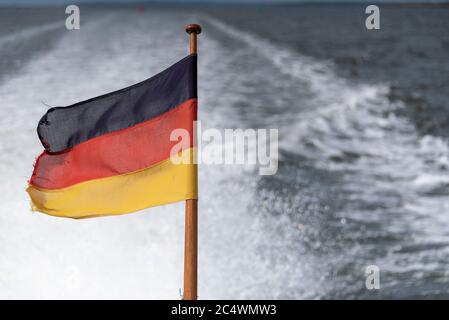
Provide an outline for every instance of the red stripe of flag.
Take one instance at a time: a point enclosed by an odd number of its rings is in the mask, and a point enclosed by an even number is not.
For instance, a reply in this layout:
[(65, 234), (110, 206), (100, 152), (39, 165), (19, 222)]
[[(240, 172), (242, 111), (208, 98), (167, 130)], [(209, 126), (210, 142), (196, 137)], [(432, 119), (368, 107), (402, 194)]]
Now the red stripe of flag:
[(186, 129), (190, 135), (190, 145), (186, 148), (193, 147), (193, 123), (196, 119), (197, 109), (197, 99), (190, 99), (171, 110), (155, 118), (140, 123), (131, 127), (105, 134), (79, 144), (64, 152), (54, 154), (42, 153), (37, 160), (33, 174), (29, 184), (46, 189), (57, 189), (67, 187), (84, 181), (112, 176), (131, 172), (146, 168), (169, 158), (171, 148), (179, 142), (170, 140), (170, 135), (173, 130), (179, 128)]

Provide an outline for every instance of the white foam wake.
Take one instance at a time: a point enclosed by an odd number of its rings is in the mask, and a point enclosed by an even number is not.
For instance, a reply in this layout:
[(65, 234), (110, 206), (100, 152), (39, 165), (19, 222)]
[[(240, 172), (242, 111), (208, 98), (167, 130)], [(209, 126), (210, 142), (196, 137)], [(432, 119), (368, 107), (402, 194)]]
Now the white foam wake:
[[(384, 171), (387, 175), (398, 178), (405, 176), (415, 179), (431, 170), (441, 176), (440, 168), (447, 167), (449, 159), (448, 143), (440, 138), (429, 136), (420, 137), (413, 125), (406, 119), (395, 115), (396, 109), (407, 107), (402, 103), (393, 103), (388, 100), (389, 86), (384, 84), (378, 85), (354, 84), (336, 75), (332, 64), (301, 55), (285, 47), (272, 45), (269, 41), (235, 28), (212, 17), (207, 17), (207, 22), (225, 33), (245, 43), (267, 59), (282, 72), (299, 81), (308, 83), (315, 96), (311, 98), (303, 105), (298, 107), (297, 115), (287, 115), (295, 118), (287, 128), (279, 128), (284, 132), (281, 146), (290, 151), (300, 153), (317, 161), (321, 165), (336, 169), (358, 168), (362, 171), (367, 169)], [(344, 160), (353, 157), (358, 161), (350, 162), (342, 161), (330, 162), (329, 159)], [(433, 181), (445, 181), (445, 177)], [(407, 171), (403, 168), (407, 162)]]
[[(254, 54), (262, 56), (282, 73), (288, 76), (299, 85), (305, 83), (314, 95), (310, 96), (306, 95), (299, 101), (296, 114), (290, 113), (284, 119), (280, 115), (281, 131), (280, 144), (282, 148), (311, 160), (316, 167), (345, 173), (341, 188), (346, 189), (352, 199), (359, 200), (379, 206), (379, 199), (386, 199), (386, 195), (397, 195), (402, 201), (392, 204), (390, 210), (405, 214), (396, 222), (410, 229), (411, 236), (417, 241), (449, 241), (447, 233), (442, 226), (449, 222), (449, 218), (446, 213), (449, 207), (449, 152), (448, 143), (445, 139), (429, 135), (420, 136), (412, 123), (406, 118), (397, 116), (396, 110), (408, 107), (402, 102), (392, 102), (388, 99), (389, 84), (370, 85), (351, 81), (337, 76), (332, 63), (305, 56), (280, 45), (274, 45), (268, 40), (235, 28), (212, 17), (206, 17), (207, 22), (221, 31), (253, 49)], [(363, 212), (341, 212), (342, 216), (349, 216), (355, 219), (365, 219), (376, 214), (375, 211)], [(394, 263), (394, 258), (390, 257), (390, 263)]]
[(7, 45), (16, 42), (26, 41), (28, 39), (36, 36), (43, 33), (60, 28), (62, 29), (64, 26), (64, 20), (58, 21), (37, 26), (30, 27), (14, 33), (1, 37), (0, 38), (0, 46)]

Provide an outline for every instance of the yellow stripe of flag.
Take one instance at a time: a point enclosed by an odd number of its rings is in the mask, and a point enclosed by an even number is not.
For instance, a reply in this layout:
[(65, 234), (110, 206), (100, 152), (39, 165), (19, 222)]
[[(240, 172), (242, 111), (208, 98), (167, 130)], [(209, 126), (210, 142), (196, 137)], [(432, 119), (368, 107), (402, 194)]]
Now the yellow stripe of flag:
[(170, 158), (145, 169), (125, 174), (83, 182), (72, 186), (61, 189), (48, 190), (29, 185), (27, 191), (31, 197), (33, 210), (56, 216), (75, 218), (83, 218), (108, 215), (115, 215), (133, 212), (146, 208), (171, 203), (188, 199), (197, 199), (198, 195), (197, 188), (197, 165), (193, 163), (195, 150), (191, 148), (182, 152), (182, 159), (186, 157), (191, 160), (189, 164), (173, 164)]

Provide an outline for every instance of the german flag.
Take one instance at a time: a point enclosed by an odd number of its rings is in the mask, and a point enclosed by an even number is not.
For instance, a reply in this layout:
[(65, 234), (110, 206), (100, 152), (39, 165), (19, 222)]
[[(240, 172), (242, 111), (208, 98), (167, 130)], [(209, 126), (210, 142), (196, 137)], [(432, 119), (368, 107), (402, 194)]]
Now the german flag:
[[(197, 118), (197, 54), (191, 54), (157, 75), (129, 87), (65, 107), (57, 107), (49, 109), (39, 122), (37, 132), (45, 150), (37, 159), (27, 190), (31, 198), (33, 210), (56, 216), (78, 218), (129, 213), (149, 207), (190, 199), (197, 199), (197, 167), (194, 162), (193, 123)], [(169, 138), (174, 129), (186, 129), (190, 135), (190, 141), (179, 147), (180, 156), (189, 160), (178, 165), (169, 160), (172, 148), (180, 143)]]

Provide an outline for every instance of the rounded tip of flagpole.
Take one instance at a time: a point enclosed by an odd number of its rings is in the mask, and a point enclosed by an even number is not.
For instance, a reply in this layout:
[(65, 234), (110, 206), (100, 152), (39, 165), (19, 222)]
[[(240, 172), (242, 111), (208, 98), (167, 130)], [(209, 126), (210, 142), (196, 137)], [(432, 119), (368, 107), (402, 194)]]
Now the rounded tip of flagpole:
[(185, 29), (188, 34), (192, 33), (199, 34), (200, 34), (202, 30), (200, 25), (198, 24), (188, 24)]

